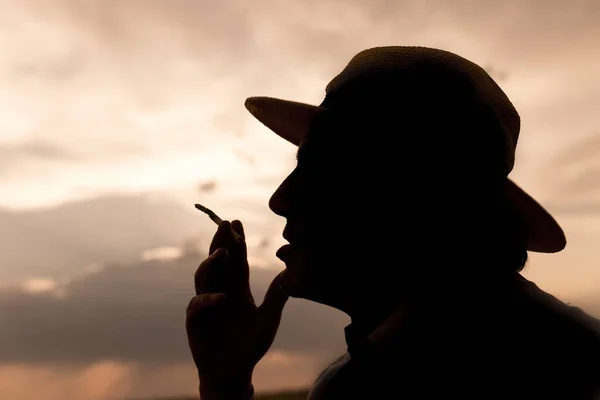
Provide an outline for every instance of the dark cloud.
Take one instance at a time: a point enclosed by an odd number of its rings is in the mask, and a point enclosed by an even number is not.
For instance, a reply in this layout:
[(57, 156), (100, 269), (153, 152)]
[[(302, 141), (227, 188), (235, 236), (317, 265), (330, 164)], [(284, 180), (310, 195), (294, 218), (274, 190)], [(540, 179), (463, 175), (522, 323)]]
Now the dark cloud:
[(193, 209), (187, 210), (178, 205), (168, 201), (153, 201), (147, 195), (105, 197), (66, 203), (57, 207), (17, 212), (0, 209), (0, 243), (2, 243), (0, 254), (0, 279), (4, 281), (31, 276), (51, 276), (78, 268), (89, 263), (119, 261), (128, 261), (138, 258), (143, 251), (160, 246), (176, 245), (200, 232)]
[(262, 238), (258, 246), (259, 249), (264, 249), (268, 247), (270, 243), (269, 239), (267, 238)]
[(216, 189), (217, 185), (217, 182), (212, 180), (210, 181), (203, 182), (198, 185), (198, 188), (199, 192), (204, 193), (208, 192), (208, 193), (212, 192)]
[[(190, 361), (184, 329), (184, 309), (193, 293), (193, 273), (204, 255), (192, 252), (171, 261), (149, 261), (126, 264), (110, 264), (98, 273), (73, 281), (58, 292), (28, 293), (15, 288), (0, 290), (0, 318), (3, 328), (0, 332), (0, 364), (45, 364), (60, 365), (87, 364), (104, 360), (126, 361), (152, 365)], [(304, 354), (320, 360), (327, 360), (344, 350), (343, 327), (349, 322), (347, 317), (334, 309), (303, 300), (292, 299), (286, 308), (274, 349)], [(252, 286), (257, 302), (261, 301), (270, 282), (278, 270), (254, 268), (251, 273)], [(588, 299), (583, 306), (589, 312), (599, 316), (600, 307), (597, 299)]]
[[(189, 254), (179, 259), (170, 261), (151, 261), (134, 264), (110, 265), (100, 272), (69, 284), (65, 289), (63, 298), (47, 293), (30, 294), (16, 289), (6, 289), (0, 292), (0, 319), (3, 327), (0, 333), (0, 364), (21, 363), (84, 364), (107, 359), (148, 363), (166, 363), (190, 360), (184, 329), (184, 315), (188, 300), (193, 294), (193, 271), (204, 257), (199, 254)], [(286, 310), (274, 349), (292, 350), (320, 357), (328, 358), (343, 350), (343, 327), (348, 321), (340, 312), (305, 301), (292, 300)], [(277, 270), (253, 269), (251, 279), (256, 298), (259, 302)]]

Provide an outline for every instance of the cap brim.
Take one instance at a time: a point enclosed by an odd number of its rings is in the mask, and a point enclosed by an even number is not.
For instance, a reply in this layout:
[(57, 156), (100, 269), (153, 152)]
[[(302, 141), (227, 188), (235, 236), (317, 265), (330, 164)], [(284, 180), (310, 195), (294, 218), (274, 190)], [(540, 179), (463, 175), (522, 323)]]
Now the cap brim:
[(563, 230), (555, 219), (549, 214), (547, 210), (522, 189), (511, 180), (507, 178), (506, 183), (506, 193), (510, 202), (515, 206), (524, 222), (527, 230), (528, 250), (533, 252), (544, 253), (554, 253), (559, 252), (565, 248), (566, 244), (566, 238)]
[[(308, 132), (315, 117), (327, 111), (327, 109), (319, 106), (268, 97), (251, 97), (246, 100), (245, 105), (249, 112), (263, 124), (278, 135), (294, 145), (298, 146)], [(564, 249), (566, 245), (566, 238), (562, 229), (555, 219), (536, 201), (511, 180), (506, 179), (506, 192), (509, 199), (514, 205), (525, 223), (527, 231), (527, 251), (542, 253), (556, 253)]]
[(327, 111), (325, 108), (313, 105), (274, 98), (268, 97), (250, 97), (245, 102), (245, 106), (252, 115), (267, 127), (281, 137), (298, 146), (304, 137), (308, 132), (315, 117)]

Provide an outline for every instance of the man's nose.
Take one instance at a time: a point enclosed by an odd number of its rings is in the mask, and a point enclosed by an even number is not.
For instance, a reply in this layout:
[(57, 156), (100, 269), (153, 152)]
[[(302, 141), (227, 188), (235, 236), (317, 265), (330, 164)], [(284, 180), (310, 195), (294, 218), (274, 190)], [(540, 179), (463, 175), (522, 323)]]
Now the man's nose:
[(289, 215), (291, 206), (290, 191), (291, 182), (292, 174), (286, 178), (273, 194), (269, 201), (269, 208), (277, 215), (285, 217)]

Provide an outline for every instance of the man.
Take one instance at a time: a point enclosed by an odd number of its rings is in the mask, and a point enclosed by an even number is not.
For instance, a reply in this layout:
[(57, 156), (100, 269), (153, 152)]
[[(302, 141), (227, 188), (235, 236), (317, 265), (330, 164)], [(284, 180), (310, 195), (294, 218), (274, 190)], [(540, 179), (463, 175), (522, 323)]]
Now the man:
[(598, 321), (544, 292), (520, 275), (529, 251), (551, 253), (561, 251), (567, 243), (561, 227), (542, 207), (507, 177), (513, 167), (521, 120), (509, 99), (482, 68), (454, 54), (430, 48), (390, 46), (363, 50), (328, 84), (323, 104), (316, 106), (263, 97), (247, 99), (246, 107), (258, 120), (298, 148), (298, 165), (272, 196), (269, 207), (288, 221), (282, 236), (290, 243), (276, 253), (287, 267), (272, 283), (261, 306), (256, 307), (250, 289), (243, 228), (239, 221), (221, 223), (211, 244), (209, 257), (199, 266), (195, 279), (197, 294), (188, 305), (187, 328), (189, 342), (200, 377), (200, 392), (202, 399), (247, 399), (253, 396), (252, 371), (273, 342), (287, 297), (305, 298), (346, 312), (353, 322), (345, 330), (348, 352), (321, 374), (310, 392), (309, 399), (367, 398), (438, 399), (442, 397), (522, 399), (592, 399), (600, 387), (600, 332)]

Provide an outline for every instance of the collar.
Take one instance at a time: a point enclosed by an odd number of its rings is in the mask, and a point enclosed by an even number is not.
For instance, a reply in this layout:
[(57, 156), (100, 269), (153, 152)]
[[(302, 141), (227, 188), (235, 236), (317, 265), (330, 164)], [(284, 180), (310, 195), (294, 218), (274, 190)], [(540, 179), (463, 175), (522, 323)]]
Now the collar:
[[(416, 319), (410, 318), (414, 322), (408, 323), (407, 313), (406, 308), (401, 306), (381, 324), (373, 329), (372, 327), (367, 328), (362, 324), (354, 321), (344, 328), (348, 354), (354, 359), (360, 359), (371, 358), (377, 355), (384, 355), (387, 353), (393, 353), (404, 347), (404, 344), (416, 341), (425, 340), (428, 336), (427, 332), (432, 333), (436, 330), (429, 325), (432, 321), (428, 318), (422, 319), (425, 316), (417, 316)], [(518, 274), (516, 279), (521, 281), (528, 282), (522, 275)], [(441, 316), (437, 315), (435, 325), (439, 325)], [(469, 316), (465, 322), (469, 320), (474, 321), (474, 316)], [(477, 320), (479, 324), (483, 323), (479, 317)], [(405, 347), (402, 351), (408, 351)], [(409, 328), (410, 324), (414, 328)]]
[(358, 322), (353, 322), (344, 328), (348, 354), (354, 359), (363, 359), (372, 357), (379, 354), (397, 339), (405, 326), (406, 313), (403, 307), (399, 308), (381, 324), (374, 328), (368, 328), (364, 325)]

